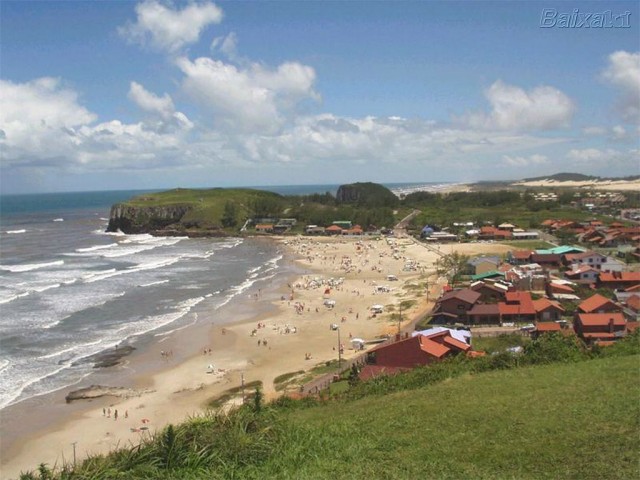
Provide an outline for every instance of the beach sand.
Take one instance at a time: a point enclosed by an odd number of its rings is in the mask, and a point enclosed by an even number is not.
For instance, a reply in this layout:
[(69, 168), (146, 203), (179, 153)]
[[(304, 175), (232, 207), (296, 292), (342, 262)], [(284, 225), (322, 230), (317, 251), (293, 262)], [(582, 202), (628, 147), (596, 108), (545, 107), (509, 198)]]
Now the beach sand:
[[(35, 469), (41, 461), (51, 466), (72, 462), (74, 453), (79, 461), (89, 454), (103, 454), (117, 448), (136, 444), (143, 438), (171, 423), (175, 424), (202, 413), (206, 403), (232, 387), (240, 387), (242, 375), (246, 383), (261, 380), (266, 399), (274, 399), (278, 394), (272, 381), (281, 374), (310, 369), (329, 360), (337, 359), (338, 336), (331, 324), (339, 325), (345, 358), (350, 358), (360, 353), (351, 349), (349, 336), (371, 340), (397, 331), (399, 322), (390, 319), (390, 312), (398, 312), (398, 304), (404, 300), (416, 300), (411, 308), (403, 310), (403, 319), (406, 324), (430, 309), (425, 295), (428, 285), (431, 301), (439, 295), (445, 279), (438, 279), (434, 269), (439, 253), (408, 238), (386, 239), (361, 238), (287, 237), (274, 239), (282, 244), (286, 261), (295, 261), (306, 273), (290, 280), (288, 285), (277, 285), (249, 291), (237, 320), (222, 327), (215, 317), (201, 314), (198, 324), (157, 340), (132, 357), (123, 368), (135, 372), (126, 385), (108, 385), (130, 387), (140, 394), (128, 398), (108, 397), (65, 404), (64, 395), (75, 388), (69, 388), (48, 397), (49, 404), (37, 404), (29, 413), (24, 407), (13, 421), (13, 433), (18, 422), (30, 423), (27, 435), (13, 434), (10, 443), (4, 434), (0, 478), (14, 478), (22, 471)], [(511, 248), (496, 244), (467, 243), (435, 246), (443, 255), (456, 251), (470, 255), (485, 253), (504, 253)], [(384, 305), (385, 313), (373, 317), (369, 308), (374, 304)], [(333, 309), (324, 305), (326, 299), (336, 301)], [(103, 415), (103, 409), (111, 409), (111, 416)], [(170, 356), (161, 355), (161, 351), (174, 353)], [(394, 275), (398, 280), (388, 280), (388, 275)], [(34, 428), (34, 422), (40, 422), (41, 428)], [(335, 286), (327, 285), (331, 278)], [(118, 419), (113, 418), (117, 408)]]

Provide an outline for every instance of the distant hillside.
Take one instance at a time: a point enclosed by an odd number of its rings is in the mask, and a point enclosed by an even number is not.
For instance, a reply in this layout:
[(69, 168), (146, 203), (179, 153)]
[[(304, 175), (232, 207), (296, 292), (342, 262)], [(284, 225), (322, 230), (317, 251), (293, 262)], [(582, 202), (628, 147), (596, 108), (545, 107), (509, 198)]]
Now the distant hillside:
[(522, 182), (535, 182), (549, 180), (557, 182), (573, 182), (600, 181), (630, 181), (640, 179), (640, 175), (621, 177), (603, 177), (593, 176), (576, 173), (559, 173), (555, 175), (526, 178), (519, 181)]
[(354, 204), (357, 206), (373, 208), (378, 207), (392, 207), (398, 205), (399, 201), (396, 195), (387, 188), (379, 184), (368, 182), (363, 183), (356, 183), (339, 186), (336, 196), (337, 203)]
[(266, 216), (280, 215), (286, 203), (281, 195), (271, 192), (249, 189), (228, 189), (217, 188), (204, 190), (194, 189), (178, 189), (139, 196), (128, 201), (112, 206), (108, 231), (121, 231), (129, 233), (181, 234), (194, 236), (201, 235), (215, 236), (229, 234), (224, 230), (229, 228), (237, 230), (246, 219), (253, 216)]

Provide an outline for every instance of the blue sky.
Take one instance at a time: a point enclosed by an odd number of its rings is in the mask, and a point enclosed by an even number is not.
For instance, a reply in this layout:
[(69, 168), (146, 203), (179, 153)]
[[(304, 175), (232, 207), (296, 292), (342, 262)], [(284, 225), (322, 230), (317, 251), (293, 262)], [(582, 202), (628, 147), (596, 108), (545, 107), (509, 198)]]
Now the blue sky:
[[(466, 181), (517, 179), (566, 171), (605, 176), (640, 175), (640, 70), (638, 2), (322, 2), (10, 1), (1, 1), (0, 104), (0, 186), (3, 193), (121, 189), (331, 183), (353, 182)], [(543, 9), (555, 9), (557, 15), (626, 15), (629, 28), (540, 28)]]

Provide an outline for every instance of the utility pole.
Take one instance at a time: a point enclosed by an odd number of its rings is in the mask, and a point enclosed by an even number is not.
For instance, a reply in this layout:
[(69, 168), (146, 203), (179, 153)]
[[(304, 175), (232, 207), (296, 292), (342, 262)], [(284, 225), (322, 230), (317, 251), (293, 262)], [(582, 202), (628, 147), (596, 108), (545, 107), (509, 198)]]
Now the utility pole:
[(72, 441), (73, 453), (73, 461), (74, 469), (76, 466), (76, 447), (77, 441), (73, 442)]
[(245, 373), (241, 372), (241, 381), (242, 399), (242, 404), (246, 403), (245, 402), (245, 391), (244, 374)]
[(338, 340), (338, 363), (339, 371), (341, 368), (341, 364), (342, 352), (340, 336), (340, 327), (337, 328)]
[(402, 334), (401, 333), (402, 312), (402, 305), (400, 302), (399, 309), (398, 328), (398, 335)]

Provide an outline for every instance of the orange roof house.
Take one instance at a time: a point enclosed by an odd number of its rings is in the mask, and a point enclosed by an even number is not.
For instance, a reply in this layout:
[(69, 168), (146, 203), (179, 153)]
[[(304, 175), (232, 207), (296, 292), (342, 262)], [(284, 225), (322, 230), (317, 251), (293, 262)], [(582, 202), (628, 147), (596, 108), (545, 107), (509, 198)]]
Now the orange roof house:
[(578, 313), (574, 322), (574, 332), (588, 343), (600, 340), (606, 341), (615, 340), (622, 337), (626, 334), (626, 322), (622, 313), (618, 312), (612, 313)]
[(559, 302), (551, 300), (547, 298), (540, 298), (540, 299), (532, 301), (536, 314), (536, 316), (540, 321), (545, 322), (559, 320), (565, 311)]
[(599, 277), (599, 283), (602, 287), (614, 289), (626, 289), (640, 283), (640, 271), (638, 272), (602, 272)]
[(417, 335), (405, 338), (398, 341), (381, 345), (369, 352), (367, 356), (368, 365), (363, 368), (360, 375), (361, 379), (371, 378), (373, 376), (391, 373), (397, 373), (398, 369), (410, 369), (418, 366), (427, 365), (441, 360), (448, 356), (471, 351), (471, 346), (455, 338), (447, 331), (427, 335)]
[(529, 292), (519, 291), (512, 292), (505, 292), (506, 302), (499, 302), (498, 305), (500, 316), (502, 322), (516, 322), (533, 321), (535, 318), (536, 312)]
[(596, 294), (588, 298), (578, 305), (577, 310), (578, 313), (595, 313), (618, 312), (622, 310), (620, 306), (611, 300), (599, 294)]
[(332, 225), (326, 228), (325, 229), (325, 233), (330, 234), (341, 234), (343, 229), (340, 227), (336, 225)]

